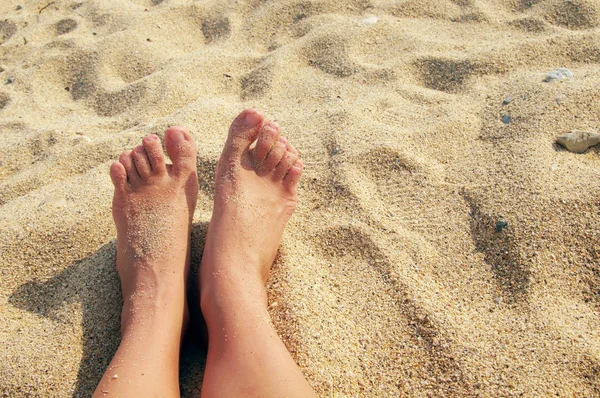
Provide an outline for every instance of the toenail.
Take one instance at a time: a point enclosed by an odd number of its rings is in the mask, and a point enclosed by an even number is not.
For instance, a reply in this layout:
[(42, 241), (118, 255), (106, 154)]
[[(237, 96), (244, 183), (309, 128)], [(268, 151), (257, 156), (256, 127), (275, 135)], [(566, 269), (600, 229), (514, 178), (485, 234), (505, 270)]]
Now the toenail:
[(256, 125), (260, 123), (261, 121), (261, 116), (255, 111), (251, 111), (246, 113), (244, 120), (247, 125)]
[(172, 132), (171, 137), (173, 143), (176, 144), (180, 144), (184, 142), (185, 138), (182, 132), (178, 130), (176, 130)]

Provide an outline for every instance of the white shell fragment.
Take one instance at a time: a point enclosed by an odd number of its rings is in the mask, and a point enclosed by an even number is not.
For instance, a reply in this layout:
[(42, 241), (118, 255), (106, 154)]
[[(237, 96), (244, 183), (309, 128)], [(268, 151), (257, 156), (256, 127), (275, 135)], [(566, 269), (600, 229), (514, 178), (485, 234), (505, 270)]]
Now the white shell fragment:
[(377, 23), (378, 22), (378, 18), (375, 16), (369, 16), (371, 17), (364, 18), (361, 22), (365, 25), (373, 25)]
[(547, 74), (544, 80), (546, 82), (551, 82), (557, 80), (563, 80), (568, 79), (570, 80), (574, 78), (574, 76), (572, 72), (567, 68), (557, 68)]
[(591, 131), (578, 130), (574, 130), (569, 133), (557, 137), (556, 142), (563, 146), (568, 150), (575, 153), (582, 153), (586, 151), (589, 147), (596, 145), (600, 143), (600, 136), (597, 132)]

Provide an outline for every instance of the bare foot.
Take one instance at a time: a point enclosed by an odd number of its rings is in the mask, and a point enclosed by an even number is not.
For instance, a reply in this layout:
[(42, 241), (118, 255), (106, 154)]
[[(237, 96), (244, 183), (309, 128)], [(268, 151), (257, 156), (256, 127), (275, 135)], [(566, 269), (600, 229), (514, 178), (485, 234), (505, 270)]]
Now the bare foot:
[(124, 303), (122, 314), (122, 334), (126, 334), (133, 323), (150, 328), (156, 322), (165, 323), (165, 328), (182, 335), (188, 317), (185, 296), (185, 283), (189, 269), (189, 244), (192, 218), (198, 194), (198, 183), (196, 173), (196, 151), (191, 135), (181, 128), (175, 127), (167, 130), (165, 134), (166, 149), (174, 165), (166, 165), (160, 139), (155, 135), (145, 136), (142, 145), (121, 154), (119, 161), (112, 164), (110, 174), (115, 187), (113, 203), (113, 215), (117, 230), (117, 268), (121, 280)]
[(122, 286), (123, 304), (121, 323), (121, 341), (117, 351), (96, 389), (93, 397), (127, 397), (132, 396), (155, 397), (179, 396), (179, 361), (181, 342), (188, 316), (185, 295), (186, 280), (189, 268), (189, 243), (192, 217), (197, 198), (198, 184), (196, 173), (196, 150), (191, 136), (181, 128), (170, 128), (165, 133), (166, 149), (174, 165), (166, 166), (160, 139), (155, 135), (148, 135), (143, 140), (143, 145), (122, 154), (119, 161), (111, 165), (110, 174), (115, 187), (113, 202), (113, 215), (117, 229), (117, 267)]
[(209, 225), (201, 267), (199, 285), (202, 311), (207, 327), (209, 344), (201, 397), (315, 397), (314, 393), (277, 333), (271, 321), (267, 308), (265, 284), (286, 224), (296, 207), (297, 201), (296, 187), (303, 170), (303, 165), (296, 150), (281, 136), (277, 125), (266, 120), (255, 110), (245, 110), (233, 122), (216, 171), (216, 188), (213, 215)]
[[(230, 128), (228, 138), (218, 164), (216, 174), (216, 185), (213, 215), (209, 225), (200, 274), (200, 289), (203, 312), (209, 311), (210, 305), (221, 287), (225, 290), (233, 285), (239, 288), (244, 284), (244, 290), (266, 301), (265, 285), (286, 224), (296, 207), (297, 201), (296, 187), (303, 170), (303, 165), (298, 153), (280, 133), (279, 128), (275, 123), (266, 120), (256, 111), (251, 109), (243, 112), (234, 120)], [(256, 140), (256, 146), (251, 147)]]

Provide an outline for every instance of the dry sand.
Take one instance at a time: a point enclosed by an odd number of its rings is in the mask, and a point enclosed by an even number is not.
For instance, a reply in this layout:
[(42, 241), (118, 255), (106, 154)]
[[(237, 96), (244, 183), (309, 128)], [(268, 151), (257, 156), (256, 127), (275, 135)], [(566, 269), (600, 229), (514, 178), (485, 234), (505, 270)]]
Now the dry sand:
[[(277, 120), (306, 160), (300, 206), (289, 225), (269, 288), (272, 316), (282, 337), (319, 395), (326, 397), (600, 396), (600, 158), (596, 147), (577, 155), (555, 146), (554, 137), (574, 129), (600, 130), (600, 3), (595, 0), (357, 0), (353, 1), (31, 0), (2, 0), (0, 12), (0, 396), (89, 396), (118, 344), (120, 292), (115, 270), (115, 232), (110, 213), (112, 188), (108, 174), (109, 163), (149, 133), (160, 133), (171, 124), (187, 125), (197, 141), (201, 189), (192, 249), (197, 264), (210, 214), (214, 168), (231, 119), (245, 107), (255, 106)], [(202, 349), (189, 343), (183, 356), (182, 395), (198, 394), (202, 375)], [(576, 76), (571, 80), (544, 82), (546, 74), (557, 67), (568, 67)]]

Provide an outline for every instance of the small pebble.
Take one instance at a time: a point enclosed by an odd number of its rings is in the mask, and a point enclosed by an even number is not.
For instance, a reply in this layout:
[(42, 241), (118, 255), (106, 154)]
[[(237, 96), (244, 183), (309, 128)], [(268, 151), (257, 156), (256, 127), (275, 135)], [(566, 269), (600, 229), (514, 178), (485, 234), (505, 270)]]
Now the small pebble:
[(563, 94), (558, 94), (555, 99), (555, 101), (558, 105), (562, 105), (562, 103), (563, 103), (567, 100), (567, 96)]
[(546, 82), (551, 82), (557, 80), (559, 81), (567, 79), (573, 79), (574, 77), (573, 73), (567, 68), (558, 68), (548, 73), (544, 80)]
[(14, 81), (15, 80), (13, 76), (8, 76), (6, 83), (7, 84), (12, 84)]
[(112, 377), (112, 379), (117, 379), (118, 378), (118, 374), (114, 374)]
[(513, 97), (512, 96), (508, 96), (503, 100), (503, 104), (506, 105), (510, 104), (513, 100)]
[(375, 16), (369, 16), (371, 17), (364, 18), (361, 22), (365, 25), (373, 25), (377, 23), (378, 22), (378, 18)]
[(92, 141), (92, 139), (90, 137), (82, 135), (82, 136), (75, 137), (73, 140), (73, 144), (76, 145), (84, 143), (91, 143)]
[(496, 222), (496, 232), (499, 233), (508, 226), (508, 223), (505, 221), (501, 219)]
[(272, 303), (271, 303), (269, 307), (271, 308), (275, 308), (279, 305), (277, 301), (276, 301)]
[(336, 147), (332, 149), (331, 154), (334, 155), (338, 154), (340, 152), (339, 148)]
[(22, 6), (21, 5), (17, 5), (16, 10), (21, 10), (22, 8)]
[(512, 119), (510, 115), (503, 115), (502, 118), (502, 122), (507, 125), (511, 123)]
[(600, 143), (600, 135), (596, 132), (592, 131), (576, 130), (571, 131), (571, 132), (557, 137), (556, 142), (564, 147), (568, 150), (575, 153), (582, 153), (586, 151), (589, 147), (596, 145)]
[(97, 34), (97, 32), (92, 32), (92, 35), (96, 36)]

